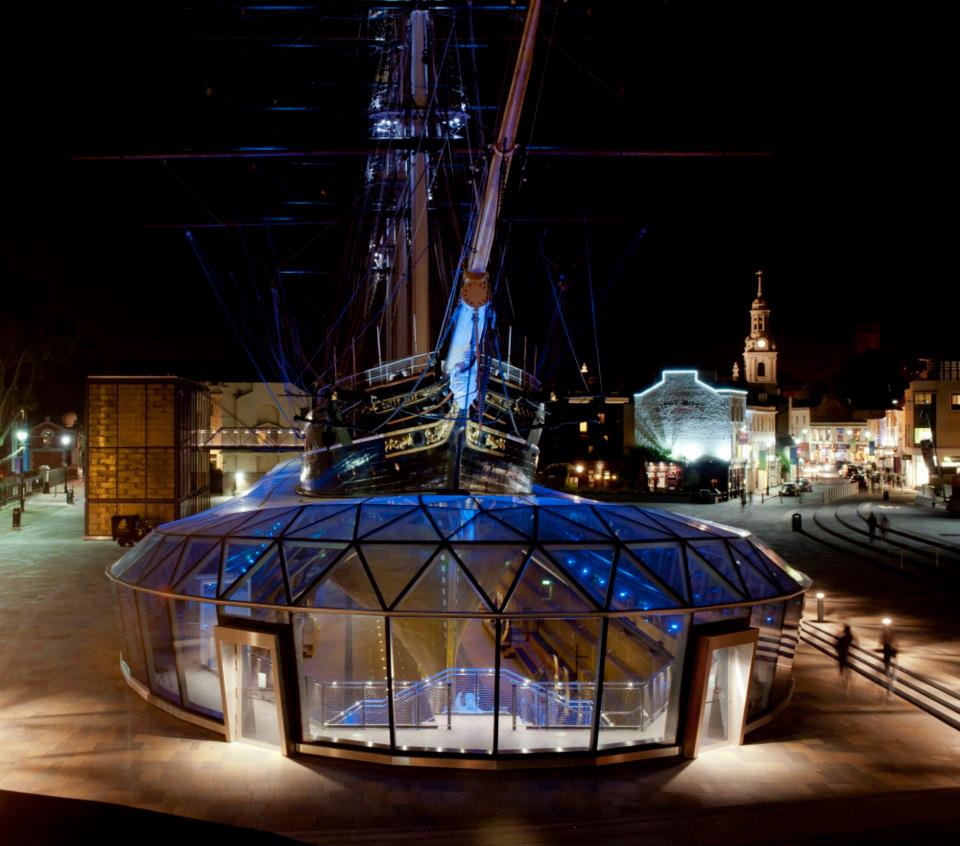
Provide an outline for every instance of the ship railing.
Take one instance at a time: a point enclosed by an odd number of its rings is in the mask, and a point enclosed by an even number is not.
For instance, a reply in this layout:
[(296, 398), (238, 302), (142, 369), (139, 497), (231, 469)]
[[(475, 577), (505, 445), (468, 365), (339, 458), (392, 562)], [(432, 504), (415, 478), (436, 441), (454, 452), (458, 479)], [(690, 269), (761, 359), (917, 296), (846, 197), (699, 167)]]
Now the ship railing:
[(407, 357), (402, 359), (386, 362), (358, 373), (342, 377), (337, 379), (337, 385), (352, 388), (386, 383), (413, 375), (417, 375), (434, 366), (436, 359), (435, 353), (431, 352)]
[(489, 374), (525, 391), (538, 391), (541, 386), (539, 381), (531, 374), (507, 362), (486, 356), (481, 356), (481, 365), (489, 368)]
[[(394, 680), (394, 725), (398, 728), (449, 728), (455, 715), (492, 715), (494, 711), (496, 677), (494, 668), (448, 668), (420, 681)], [(595, 682), (545, 682), (532, 680), (510, 670), (501, 668), (499, 706), (502, 722), (507, 719), (511, 728), (542, 729), (587, 727), (592, 726), (596, 707), (597, 686)], [(304, 697), (311, 720), (323, 726), (350, 726), (360, 728), (381, 728), (389, 726), (389, 690), (387, 681), (321, 681), (311, 677), (304, 677)], [(672, 679), (669, 665), (642, 682), (609, 681), (604, 683), (600, 719), (602, 727), (613, 729), (644, 729), (668, 707)]]

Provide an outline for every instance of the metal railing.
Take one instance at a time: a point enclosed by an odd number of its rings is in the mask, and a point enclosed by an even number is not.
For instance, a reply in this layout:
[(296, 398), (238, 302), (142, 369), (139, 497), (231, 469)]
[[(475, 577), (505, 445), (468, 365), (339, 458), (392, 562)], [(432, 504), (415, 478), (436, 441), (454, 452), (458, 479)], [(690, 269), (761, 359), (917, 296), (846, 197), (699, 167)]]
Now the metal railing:
[[(454, 715), (494, 714), (496, 678), (494, 668), (448, 668), (420, 681), (395, 681), (393, 707), (395, 728), (434, 728), (444, 725), (450, 729)], [(593, 725), (598, 685), (593, 682), (537, 682), (512, 671), (500, 669), (500, 715), (510, 719), (512, 730), (518, 727), (540, 729), (587, 727)], [(320, 681), (311, 677), (304, 677), (306, 708), (312, 720), (324, 726), (349, 726), (359, 728), (384, 728), (389, 726), (388, 686), (386, 681)], [(672, 679), (672, 667), (668, 665), (643, 682), (604, 682), (600, 718), (602, 727), (613, 729), (646, 729), (668, 706)]]
[(854, 482), (847, 482), (845, 483), (837, 483), (820, 492), (821, 501), (821, 505), (835, 502), (858, 495), (858, 483)]
[(196, 445), (206, 449), (257, 449), (271, 450), (282, 449), (303, 450), (303, 434), (297, 429), (270, 427), (222, 427), (216, 430), (200, 429), (195, 431)]

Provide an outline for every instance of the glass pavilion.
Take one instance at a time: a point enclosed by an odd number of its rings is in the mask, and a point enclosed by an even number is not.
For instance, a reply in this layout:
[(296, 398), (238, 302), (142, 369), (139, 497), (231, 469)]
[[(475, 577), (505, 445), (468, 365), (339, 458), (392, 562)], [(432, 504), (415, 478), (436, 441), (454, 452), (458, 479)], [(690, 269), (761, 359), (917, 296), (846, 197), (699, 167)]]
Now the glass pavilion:
[(549, 492), (520, 497), (449, 494), (398, 495), (336, 500), (303, 497), (296, 492), (298, 459), (279, 466), (247, 494), (195, 516), (162, 525), (107, 570), (117, 592), (123, 630), (122, 671), (138, 693), (180, 716), (237, 738), (291, 751), (464, 765), (561, 755), (598, 761), (696, 751), (718, 742), (734, 742), (789, 700), (800, 610), (809, 581), (748, 532), (659, 510), (590, 501)]

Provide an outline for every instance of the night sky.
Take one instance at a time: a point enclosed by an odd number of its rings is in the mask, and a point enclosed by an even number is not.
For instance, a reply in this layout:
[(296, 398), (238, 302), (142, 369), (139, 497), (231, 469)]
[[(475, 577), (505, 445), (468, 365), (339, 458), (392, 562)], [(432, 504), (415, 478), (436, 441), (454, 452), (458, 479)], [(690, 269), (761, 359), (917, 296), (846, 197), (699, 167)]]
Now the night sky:
[[(529, 156), (525, 183), (512, 193), (503, 214), (512, 221), (506, 268), (512, 296), (497, 306), (503, 321), (546, 351), (542, 375), (564, 382), (577, 375), (562, 331), (546, 332), (554, 310), (547, 269), (561, 293), (578, 358), (595, 366), (587, 273), (597, 295), (600, 354), (606, 388), (640, 389), (665, 366), (693, 366), (727, 372), (742, 350), (757, 268), (762, 268), (782, 370), (800, 381), (822, 378), (850, 352), (857, 323), (880, 320), (884, 348), (897, 355), (956, 355), (958, 292), (953, 255), (956, 169), (952, 156), (945, 22), (916, 17), (884, 18), (872, 7), (840, 12), (832, 4), (571, 2), (545, 8), (531, 96), (543, 89), (530, 144), (600, 150), (748, 152), (750, 157), (561, 158)], [(282, 298), (306, 354), (312, 354), (349, 293), (349, 218), (364, 158), (92, 161), (77, 158), (275, 146), (317, 150), (366, 146), (365, 110), (374, 64), (364, 22), (365, 3), (342, 1), (267, 13), (235, 4), (176, 9), (166, 4), (18, 9), (9, 23), (3, 58), (6, 89), (0, 253), (3, 321), (13, 316), (55, 352), (39, 391), (39, 414), (81, 407), (83, 376), (96, 373), (169, 373), (209, 380), (251, 378), (256, 372), (230, 321), (263, 338), (273, 318), (261, 295), (279, 267)], [(495, 107), (520, 16), (477, 0), (474, 33), (479, 103)], [(221, 284), (222, 307), (183, 234), (189, 228)], [(253, 348), (266, 378), (277, 378), (263, 349)], [(463, 4), (455, 4), (461, 41), (468, 41)], [(488, 132), (495, 111), (477, 113)]]

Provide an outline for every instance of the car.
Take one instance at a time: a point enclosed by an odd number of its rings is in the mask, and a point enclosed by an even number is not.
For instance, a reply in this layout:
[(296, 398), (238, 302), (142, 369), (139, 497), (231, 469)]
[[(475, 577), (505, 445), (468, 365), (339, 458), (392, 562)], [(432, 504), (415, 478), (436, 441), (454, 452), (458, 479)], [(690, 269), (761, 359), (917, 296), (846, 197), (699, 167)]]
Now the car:
[(809, 479), (804, 478), (797, 480), (796, 484), (797, 490), (802, 493), (803, 492), (812, 492), (813, 486)]
[(800, 492), (794, 483), (783, 483), (780, 488), (780, 496), (797, 496)]
[(698, 492), (697, 498), (698, 502), (715, 503), (726, 500), (726, 494), (715, 488), (711, 489), (700, 489)]

